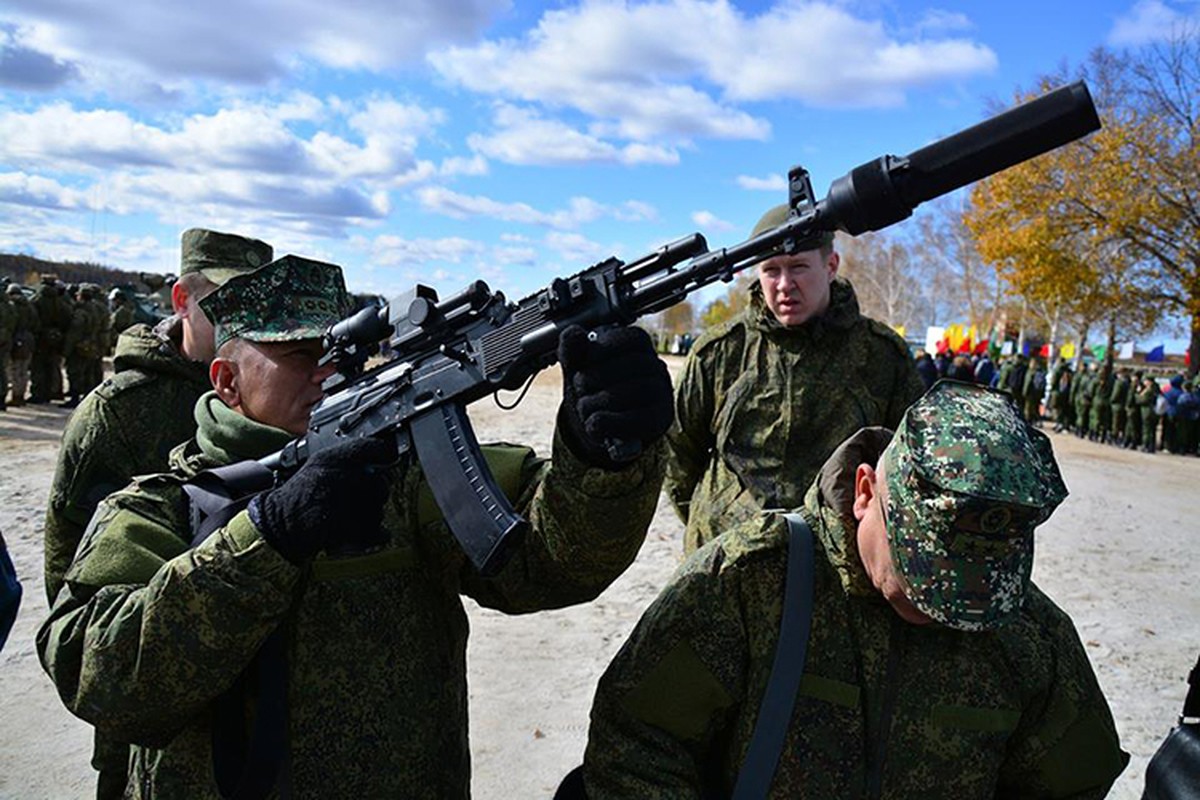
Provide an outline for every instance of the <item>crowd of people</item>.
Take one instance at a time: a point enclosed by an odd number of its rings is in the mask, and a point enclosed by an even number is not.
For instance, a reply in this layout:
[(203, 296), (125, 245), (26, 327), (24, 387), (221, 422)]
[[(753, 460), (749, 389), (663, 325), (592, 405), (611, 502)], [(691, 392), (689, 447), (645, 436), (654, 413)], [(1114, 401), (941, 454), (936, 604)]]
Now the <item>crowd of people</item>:
[[(243, 236), (193, 228), (184, 233), (171, 319), (156, 328), (136, 324), (119, 335), (114, 377), (83, 397), (64, 433), (46, 517), (46, 585), (50, 611), (36, 635), (38, 657), (68, 710), (94, 726), (98, 797), (467, 798), (470, 790), (464, 596), (513, 615), (591, 601), (631, 564), (646, 534), (662, 488), (685, 525), (684, 563), (638, 624), (596, 687), (584, 763), (559, 786), (559, 798), (736, 797), (1102, 798), (1129, 760), (1074, 624), (1031, 580), (1035, 533), (1067, 492), (1039, 416), (972, 372), (925, 385), (904, 341), (888, 326), (863, 314), (828, 233), (789, 240), (758, 265), (743, 311), (693, 342), (677, 387), (640, 328), (559, 331), (563, 392), (548, 455), (514, 443), (482, 448), (496, 483), (529, 525), (498, 571), (484, 575), (465, 555), (431, 496), (432, 475), (393, 439), (348, 439), (312, 455), (287, 479), (214, 511), (202, 502), (306, 430), (332, 371), (321, 335), (350, 308), (341, 269)], [(995, 371), (1026, 400), (1040, 389), (1019, 360)], [(763, 214), (752, 237), (794, 213), (782, 205)]]
[(31, 295), (18, 283), (2, 277), (0, 291), (0, 411), (30, 403), (39, 404), (60, 401), (67, 407), (75, 407), (83, 397), (103, 381), (103, 359), (112, 353), (118, 335), (135, 322), (132, 303), (126, 292), (114, 288), (106, 297), (103, 288), (94, 283), (65, 284), (52, 274), (43, 274)]
[(916, 367), (927, 388), (942, 377), (989, 386), (1011, 394), (1029, 423), (1040, 427), (1044, 420), (1052, 420), (1054, 432), (1068, 431), (1082, 438), (1119, 447), (1192, 456), (1200, 456), (1200, 381), (1167, 371), (1112, 365), (1106, 362), (1091, 362), (1078, 366), (1066, 358), (1049, 368), (1043, 358), (1018, 355), (1004, 357), (998, 368), (987, 353), (970, 356), (941, 353), (934, 356), (922, 351), (916, 356)]

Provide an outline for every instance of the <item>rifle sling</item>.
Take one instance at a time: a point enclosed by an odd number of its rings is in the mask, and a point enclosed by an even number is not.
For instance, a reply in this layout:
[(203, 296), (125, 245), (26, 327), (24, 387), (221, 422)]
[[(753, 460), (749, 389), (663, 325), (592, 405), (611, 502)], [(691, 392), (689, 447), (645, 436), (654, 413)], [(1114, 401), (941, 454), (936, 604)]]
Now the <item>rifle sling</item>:
[(733, 800), (757, 800), (767, 797), (784, 745), (805, 663), (813, 610), (814, 546), (812, 528), (799, 514), (786, 514), (789, 530), (788, 558), (780, 632), (768, 684), (762, 698), (753, 734), (732, 794)]
[[(278, 785), (280, 799), (291, 795), (286, 766), (287, 744), (287, 680), (286, 639), (283, 629), (277, 628), (267, 638), (251, 662), (230, 687), (215, 700), (212, 707), (211, 740), (214, 778), (222, 800), (262, 800)], [(183, 486), (188, 499), (193, 549), (247, 506), (252, 498), (274, 484), (274, 474), (256, 461), (246, 461), (200, 473)], [(255, 697), (252, 732), (248, 743), (246, 733), (246, 703), (249, 696)]]

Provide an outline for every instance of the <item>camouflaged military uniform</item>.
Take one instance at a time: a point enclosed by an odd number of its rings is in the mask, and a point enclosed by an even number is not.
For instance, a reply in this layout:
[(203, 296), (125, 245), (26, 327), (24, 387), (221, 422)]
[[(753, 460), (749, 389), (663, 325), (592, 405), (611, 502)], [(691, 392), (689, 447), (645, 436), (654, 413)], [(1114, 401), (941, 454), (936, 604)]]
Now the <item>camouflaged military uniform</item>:
[(16, 329), (18, 312), (14, 304), (9, 301), (6, 287), (0, 294), (0, 410), (4, 410), (7, 404), (8, 388), (8, 364)]
[(173, 317), (153, 329), (145, 325), (135, 325), (120, 335), (114, 360), (114, 374), (81, 401), (64, 430), (45, 520), (45, 584), (49, 603), (53, 603), (87, 524), (103, 497), (128, 485), (134, 476), (165, 471), (171, 449), (193, 436), (196, 426), (192, 411), (198, 398), (210, 389), (207, 364), (186, 359), (179, 351), (180, 319)]
[(666, 491), (686, 526), (685, 551), (689, 553), (737, 523), (757, 515), (764, 508), (793, 508), (800, 504), (804, 490), (833, 449), (856, 429), (872, 425), (896, 426), (905, 409), (924, 389), (904, 341), (887, 326), (861, 315), (852, 286), (840, 278), (832, 283), (830, 305), (825, 315), (792, 329), (781, 325), (767, 309), (757, 283), (752, 287), (749, 307), (738, 318), (701, 337), (694, 346), (676, 390), (676, 423), (667, 437), (670, 451)]
[(6, 293), (16, 313), (16, 323), (9, 358), (8, 376), (11, 389), (11, 405), (18, 406), (25, 404), (30, 375), (30, 367), (40, 323), (36, 310), (16, 285), (11, 283)]
[(68, 707), (104, 734), (135, 742), (127, 797), (214, 798), (208, 705), (242, 671), (270, 631), (281, 625), (287, 630), (289, 763), (293, 798), (461, 798), (469, 795), (465, 651), (468, 626), (460, 595), (511, 614), (586, 602), (600, 593), (635, 557), (656, 504), (661, 475), (662, 447), (653, 447), (626, 469), (616, 472), (586, 467), (556, 438), (550, 463), (517, 446), (489, 449), (493, 470), (533, 527), (499, 576), (485, 581), (474, 571), (447, 529), (416, 466), (396, 467), (383, 521), (392, 543), (380, 552), (347, 558), (319, 557), (306, 569), (295, 567), (267, 544), (244, 511), (194, 550), (188, 550), (187, 507), (179, 484), (201, 468), (266, 455), (288, 442), (290, 435), (239, 416), (209, 394), (197, 404), (198, 437), (172, 454), (172, 473), (142, 479), (103, 502), (48, 620), (38, 634), (39, 653)]
[[(971, 618), (976, 576), (949, 574), (964, 605), (946, 609), (947, 624), (912, 625), (903, 620), (872, 585), (858, 552), (853, 512), (855, 467), (875, 463), (891, 435), (884, 429), (866, 429), (835, 451), (808, 492), (802, 513), (815, 533), (814, 607), (804, 672), (769, 797), (774, 798), (1102, 798), (1126, 763), (1109, 710), (1070, 618), (1033, 585), (1026, 584), (1022, 603), (987, 605), (996, 618)], [(787, 568), (788, 532), (783, 518), (773, 515), (718, 538), (691, 556), (644, 616), (601, 680), (592, 713), (583, 777), (590, 800), (729, 796), (747, 752), (775, 656)], [(935, 577), (909, 595), (922, 611), (935, 611), (925, 601), (938, 601), (939, 579)], [(892, 526), (896, 514), (929, 512), (930, 507), (901, 501), (901, 512), (889, 501), (887, 529), (894, 542), (904, 536)], [(958, 490), (980, 491), (970, 472), (952, 468), (938, 473)], [(988, 512), (972, 505), (951, 499), (961, 521), (973, 516), (985, 531)], [(979, 575), (991, 597), (1013, 598), (1003, 582)], [(907, 570), (918, 557), (939, 559), (914, 547), (896, 568)], [(1040, 514), (1038, 509), (1005, 508), (1003, 515)], [(1021, 464), (992, 463), (1002, 473)], [(924, 539), (929, 528), (917, 525), (915, 539)], [(900, 469), (896, 481), (910, 481)]]

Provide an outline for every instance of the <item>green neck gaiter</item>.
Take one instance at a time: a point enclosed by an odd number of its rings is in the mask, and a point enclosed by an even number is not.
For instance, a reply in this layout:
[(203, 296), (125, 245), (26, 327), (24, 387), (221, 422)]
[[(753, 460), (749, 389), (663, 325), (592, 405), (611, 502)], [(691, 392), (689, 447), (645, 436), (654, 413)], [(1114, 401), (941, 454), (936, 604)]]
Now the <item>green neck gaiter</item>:
[(204, 455), (223, 464), (261, 458), (280, 449), (294, 437), (288, 432), (252, 420), (231, 409), (219, 399), (214, 391), (208, 391), (196, 404), (194, 413), (198, 426), (195, 439)]

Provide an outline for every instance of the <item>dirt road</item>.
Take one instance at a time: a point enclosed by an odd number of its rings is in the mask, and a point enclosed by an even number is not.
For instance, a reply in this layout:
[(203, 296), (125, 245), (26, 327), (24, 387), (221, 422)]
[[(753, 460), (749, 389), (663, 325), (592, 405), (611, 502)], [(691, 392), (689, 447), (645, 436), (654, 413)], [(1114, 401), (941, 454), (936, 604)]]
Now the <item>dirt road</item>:
[[(1200, 460), (1124, 451), (1055, 434), (1053, 441), (1071, 496), (1040, 532), (1034, 575), (1040, 586), (1074, 618), (1112, 706), (1125, 748), (1134, 758), (1110, 796), (1131, 799), (1140, 797), (1145, 763), (1172, 724), (1184, 697), (1186, 675), (1200, 651), (1200, 595), (1194, 568), (1200, 561)], [(663, 503), (636, 562), (600, 599), (583, 607), (511, 618), (468, 605), (473, 629), (469, 652), (474, 795), (481, 800), (550, 797), (560, 777), (580, 760), (586, 737), (587, 714), (596, 680), (640, 615), (679, 563), (681, 525)], [(92, 789), (89, 728), (64, 710), (37, 660), (32, 638), (47, 609), (41, 577), (41, 524), (65, 411), (42, 405), (0, 412), (0, 523), (26, 591), (18, 622), (0, 658), (0, 799), (57, 800), (88, 797)], [(546, 453), (558, 396), (556, 373), (542, 375), (516, 412), (503, 412), (485, 402), (471, 412), (481, 439), (526, 442)]]

